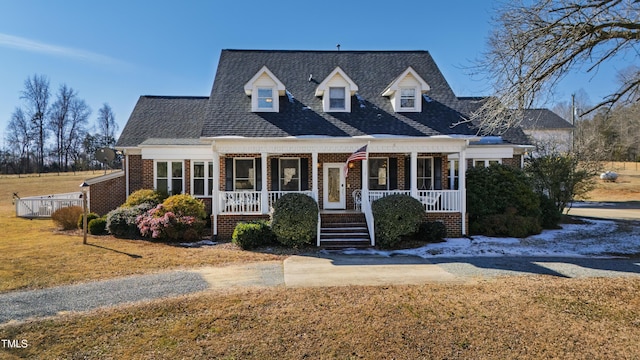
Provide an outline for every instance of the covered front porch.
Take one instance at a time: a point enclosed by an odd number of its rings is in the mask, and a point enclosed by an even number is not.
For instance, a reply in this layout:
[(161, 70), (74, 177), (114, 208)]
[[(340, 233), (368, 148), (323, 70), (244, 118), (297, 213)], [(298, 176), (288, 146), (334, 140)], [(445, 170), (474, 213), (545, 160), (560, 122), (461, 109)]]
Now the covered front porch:
[[(280, 139), (276, 141), (258, 140), (247, 143), (241, 139), (217, 139), (213, 141), (213, 168), (220, 171), (213, 174), (213, 182), (220, 186), (213, 186), (212, 216), (214, 236), (229, 237), (235, 222), (267, 217), (276, 201), (286, 193), (303, 193), (315, 199), (323, 212), (349, 210), (364, 213), (371, 240), (371, 246), (375, 245), (374, 219), (371, 210), (371, 203), (380, 198), (394, 194), (404, 194), (416, 198), (423, 206), (428, 218), (445, 222), (452, 235), (458, 236), (466, 233), (465, 215), (465, 174), (467, 140), (449, 137), (422, 139), (407, 138), (381, 139), (369, 137), (361, 139)], [(345, 163), (349, 156), (364, 144), (368, 144), (368, 156), (366, 160), (350, 162), (346, 170)], [(318, 246), (320, 242), (321, 219), (319, 219)], [(449, 160), (450, 154), (455, 154), (456, 160)]]

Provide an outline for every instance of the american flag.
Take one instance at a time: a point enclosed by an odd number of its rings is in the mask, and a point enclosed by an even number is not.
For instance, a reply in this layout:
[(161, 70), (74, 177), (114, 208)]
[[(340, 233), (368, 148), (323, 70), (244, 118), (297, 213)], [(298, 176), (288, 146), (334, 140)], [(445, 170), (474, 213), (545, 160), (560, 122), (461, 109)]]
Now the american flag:
[(348, 166), (351, 161), (362, 160), (366, 160), (368, 155), (367, 150), (367, 145), (364, 145), (364, 146), (355, 151), (354, 153), (350, 155), (346, 162), (344, 166), (344, 171), (345, 177), (347, 177), (349, 168)]

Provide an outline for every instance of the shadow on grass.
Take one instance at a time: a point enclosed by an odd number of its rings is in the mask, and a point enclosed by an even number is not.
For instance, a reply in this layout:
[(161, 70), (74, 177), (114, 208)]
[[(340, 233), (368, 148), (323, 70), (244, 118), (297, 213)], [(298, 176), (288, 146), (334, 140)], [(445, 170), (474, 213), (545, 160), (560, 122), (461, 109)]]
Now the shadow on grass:
[(123, 252), (118, 250), (105, 247), (99, 245), (91, 244), (86, 244), (86, 245), (102, 249), (111, 251), (117, 253), (129, 256), (129, 257), (138, 259), (143, 257), (140, 255)]

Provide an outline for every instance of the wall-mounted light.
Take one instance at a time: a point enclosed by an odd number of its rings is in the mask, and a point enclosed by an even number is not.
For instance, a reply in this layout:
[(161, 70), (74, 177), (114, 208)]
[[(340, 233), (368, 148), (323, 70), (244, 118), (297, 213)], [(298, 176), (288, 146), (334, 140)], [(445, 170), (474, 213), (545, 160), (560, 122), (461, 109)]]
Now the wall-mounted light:
[(349, 169), (353, 169), (355, 166), (356, 165), (352, 162), (348, 162), (350, 163), (348, 165)]

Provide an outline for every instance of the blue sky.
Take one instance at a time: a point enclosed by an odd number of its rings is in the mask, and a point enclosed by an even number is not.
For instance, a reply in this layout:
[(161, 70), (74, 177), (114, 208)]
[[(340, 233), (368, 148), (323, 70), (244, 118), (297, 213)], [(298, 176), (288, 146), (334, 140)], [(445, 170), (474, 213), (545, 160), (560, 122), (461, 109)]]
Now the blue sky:
[[(142, 1), (130, 0), (90, 1), (0, 0), (0, 132), (4, 132), (15, 107), (21, 104), (19, 97), (26, 78), (38, 73), (49, 77), (52, 94), (63, 82), (75, 89), (92, 109), (91, 124), (95, 120), (98, 110), (105, 102), (110, 104), (122, 129), (140, 95), (183, 95), (206, 96), (210, 92), (220, 51), (224, 49), (277, 49), (334, 50), (337, 43), (341, 44), (342, 50), (428, 50), (458, 96), (490, 95), (490, 89), (482, 80), (470, 78), (465, 68), (483, 52), (490, 29), (490, 19), (497, 3), (493, 1), (467, 0), (435, 1), (431, 0), (381, 1), (327, 1), (282, 0), (274, 2), (248, 0), (242, 1)], [(567, 101), (571, 93), (584, 88), (594, 103), (615, 86), (615, 79), (607, 69), (601, 69), (597, 76), (571, 75), (560, 87), (556, 101)]]

